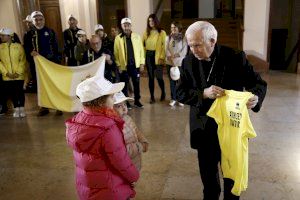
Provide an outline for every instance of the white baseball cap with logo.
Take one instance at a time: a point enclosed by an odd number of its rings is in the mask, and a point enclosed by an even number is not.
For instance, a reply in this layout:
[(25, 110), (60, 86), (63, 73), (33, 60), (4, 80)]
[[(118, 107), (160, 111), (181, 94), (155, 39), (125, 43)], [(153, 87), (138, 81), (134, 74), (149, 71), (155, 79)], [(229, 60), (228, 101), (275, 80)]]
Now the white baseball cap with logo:
[(83, 30), (79, 30), (76, 34), (77, 38), (78, 36), (79, 35), (86, 35), (86, 32)]
[(85, 80), (79, 84), (78, 85), (76, 89), (76, 94), (79, 98), (81, 102), (86, 102), (91, 101), (100, 97), (106, 95), (114, 94), (121, 91), (124, 88), (125, 84), (124, 82), (116, 83), (112, 83), (104, 78), (104, 77), (95, 75), (97, 76), (89, 78)]
[(45, 16), (41, 13), (43, 12), (37, 11), (33, 11), (30, 16), (31, 16), (31, 19), (35, 18), (36, 16), (40, 16), (44, 17)]
[(95, 24), (95, 28), (94, 31), (96, 32), (98, 30), (104, 30), (103, 26), (101, 24), (97, 24), (96, 26)]
[(113, 98), (114, 100), (114, 104), (118, 104), (123, 102), (126, 101), (132, 101), (135, 99), (128, 97), (126, 97), (123, 92), (120, 91), (120, 92), (114, 94)]
[(3, 35), (13, 35), (14, 32), (10, 29), (8, 28), (3, 28), (0, 30), (0, 34)]
[(121, 24), (127, 23), (131, 24), (131, 20), (128, 18), (124, 18), (121, 20)]

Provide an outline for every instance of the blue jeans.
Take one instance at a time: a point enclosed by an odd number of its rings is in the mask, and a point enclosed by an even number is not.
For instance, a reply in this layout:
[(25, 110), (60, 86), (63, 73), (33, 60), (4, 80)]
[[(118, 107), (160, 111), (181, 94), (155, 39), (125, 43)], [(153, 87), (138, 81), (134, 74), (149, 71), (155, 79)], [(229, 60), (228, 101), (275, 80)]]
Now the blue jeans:
[(172, 80), (170, 74), (170, 68), (172, 67), (171, 65), (167, 65), (167, 69), (168, 75), (170, 82), (171, 99), (172, 100), (176, 100), (176, 89), (177, 81)]

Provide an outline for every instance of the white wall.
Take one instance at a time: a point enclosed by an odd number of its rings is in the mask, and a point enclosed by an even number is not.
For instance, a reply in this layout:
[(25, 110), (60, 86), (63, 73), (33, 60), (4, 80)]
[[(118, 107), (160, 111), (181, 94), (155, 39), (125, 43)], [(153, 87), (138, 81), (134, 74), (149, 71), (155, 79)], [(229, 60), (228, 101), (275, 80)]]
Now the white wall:
[(141, 35), (142, 36), (146, 29), (147, 21), (148, 16), (151, 14), (151, 10), (150, 3), (152, 3), (148, 0), (127, 0), (128, 12), (128, 16), (132, 21), (133, 31)]
[(215, 10), (214, 5), (215, 7), (215, 2), (211, 0), (199, 0), (198, 7), (199, 5), (198, 12), (198, 17), (201, 18), (214, 18), (214, 12)]
[(267, 59), (268, 42), (269, 16), (270, 0), (249, 0), (245, 2), (244, 27), (245, 28), (244, 35), (243, 47), (246, 52), (254, 55), (266, 61)]
[(17, 12), (18, 14), (17, 8), (15, 3), (14, 2), (16, 1), (8, 0), (1, 0), (0, 3), (0, 28), (4, 28), (4, 27), (12, 29), (13, 31), (17, 33), (21, 40), (23, 37), (20, 32), (20, 19), (18, 19), (18, 17)]
[(97, 23), (97, 13), (96, 0), (59, 0), (60, 5), (60, 9), (62, 22), (62, 26), (63, 30), (67, 28), (68, 28), (68, 24), (67, 19), (68, 15), (73, 14), (78, 20), (78, 27), (81, 28), (87, 32), (88, 37), (90, 37), (94, 32), (94, 27)]

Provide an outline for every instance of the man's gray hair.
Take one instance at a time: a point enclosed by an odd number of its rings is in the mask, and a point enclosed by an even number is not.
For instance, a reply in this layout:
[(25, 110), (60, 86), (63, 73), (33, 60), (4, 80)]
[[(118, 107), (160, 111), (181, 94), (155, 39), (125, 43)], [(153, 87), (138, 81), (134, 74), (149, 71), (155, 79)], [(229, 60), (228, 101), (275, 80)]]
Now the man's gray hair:
[(197, 21), (190, 25), (186, 31), (186, 36), (192, 34), (194, 34), (199, 31), (202, 31), (204, 42), (208, 42), (212, 39), (214, 39), (216, 43), (217, 39), (217, 35), (218, 35), (217, 31), (214, 26), (210, 23), (206, 21)]

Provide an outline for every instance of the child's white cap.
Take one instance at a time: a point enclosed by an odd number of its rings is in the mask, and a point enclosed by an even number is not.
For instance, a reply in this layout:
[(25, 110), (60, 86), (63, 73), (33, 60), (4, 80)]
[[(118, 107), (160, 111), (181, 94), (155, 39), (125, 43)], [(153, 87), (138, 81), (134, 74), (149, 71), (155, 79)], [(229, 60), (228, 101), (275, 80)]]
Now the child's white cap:
[(114, 104), (118, 104), (123, 102), (126, 101), (132, 101), (135, 99), (128, 97), (126, 97), (123, 92), (120, 91), (120, 92), (114, 94), (113, 98), (114, 100)]
[(76, 94), (80, 99), (81, 102), (87, 102), (98, 98), (105, 95), (108, 95), (116, 93), (120, 91), (124, 88), (125, 83), (124, 82), (116, 83), (114, 84), (107, 80), (103, 77), (99, 76), (95, 76), (93, 77), (85, 80), (79, 84), (78, 85), (76, 89)]

